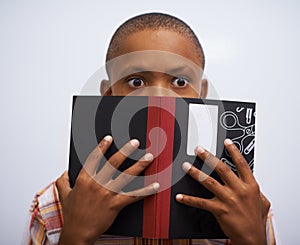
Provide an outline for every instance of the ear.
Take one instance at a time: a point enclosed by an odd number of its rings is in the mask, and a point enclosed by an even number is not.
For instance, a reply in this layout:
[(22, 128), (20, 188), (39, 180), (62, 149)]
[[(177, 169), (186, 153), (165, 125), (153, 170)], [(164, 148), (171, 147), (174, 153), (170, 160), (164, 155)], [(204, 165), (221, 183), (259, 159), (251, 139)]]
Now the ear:
[(108, 80), (102, 80), (100, 86), (100, 92), (102, 96), (111, 96), (112, 94), (111, 86), (110, 85), (110, 81)]
[(201, 83), (200, 98), (201, 98), (205, 99), (208, 93), (208, 83), (207, 79), (202, 79)]

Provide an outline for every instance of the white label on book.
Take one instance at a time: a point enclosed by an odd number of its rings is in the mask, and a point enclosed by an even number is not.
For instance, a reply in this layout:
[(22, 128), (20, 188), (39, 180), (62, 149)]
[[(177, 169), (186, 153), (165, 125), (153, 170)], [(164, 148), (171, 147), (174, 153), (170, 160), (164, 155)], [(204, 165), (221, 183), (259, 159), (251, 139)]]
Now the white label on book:
[(215, 105), (197, 104), (190, 103), (189, 106), (188, 130), (187, 145), (187, 155), (195, 155), (194, 150), (199, 145), (203, 147), (215, 155), (216, 154), (217, 142), (218, 117), (218, 106)]

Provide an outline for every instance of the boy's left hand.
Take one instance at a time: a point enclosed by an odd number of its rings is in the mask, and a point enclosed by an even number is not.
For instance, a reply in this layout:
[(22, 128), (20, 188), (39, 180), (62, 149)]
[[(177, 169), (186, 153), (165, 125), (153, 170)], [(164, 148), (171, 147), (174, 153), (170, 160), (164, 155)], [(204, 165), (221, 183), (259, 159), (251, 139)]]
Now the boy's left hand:
[(268, 212), (270, 207), (270, 203), (260, 191), (259, 186), (254, 177), (245, 159), (231, 140), (227, 139), (224, 143), (226, 148), (231, 155), (238, 172), (238, 176), (224, 163), (207, 151), (200, 147), (196, 149), (197, 156), (215, 170), (219, 175), (224, 183), (224, 186), (216, 180), (201, 171), (187, 162), (183, 164), (183, 169), (196, 180), (216, 196), (211, 199), (206, 199), (179, 194), (175, 198), (181, 203), (206, 210), (212, 213), (217, 220), (223, 231), (231, 240), (232, 244), (257, 244), (266, 244), (266, 223)]

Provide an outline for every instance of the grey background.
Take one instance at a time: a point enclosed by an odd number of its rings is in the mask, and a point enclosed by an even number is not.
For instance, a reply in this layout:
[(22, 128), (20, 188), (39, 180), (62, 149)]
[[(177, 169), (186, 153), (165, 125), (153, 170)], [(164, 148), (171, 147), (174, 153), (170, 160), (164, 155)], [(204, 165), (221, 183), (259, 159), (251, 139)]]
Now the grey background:
[(298, 230), (300, 197), (298, 189), (299, 170), (299, 104), (299, 53), (300, 34), (299, 29), (300, 17), (299, 12), (300, 2), (295, 0), (275, 1), (219, 1), (132, 1), (60, 1), (52, 0), (38, 1), (30, 0), (26, 1), (2, 0), (0, 4), (0, 113), (1, 158), (0, 185), (1, 200), (0, 217), (0, 244), (20, 244), (30, 203), (35, 193), (56, 179), (67, 167), (68, 159), (70, 124), (71, 96), (78, 93), (89, 77), (104, 64), (104, 56), (110, 37), (119, 24), (131, 16), (149, 11), (161, 11), (173, 14), (188, 22), (198, 35), (206, 53), (207, 63), (206, 73), (222, 99), (250, 100), (257, 102), (257, 137), (255, 174), (263, 191), (272, 202), (279, 237), (283, 244), (296, 244), (300, 237)]

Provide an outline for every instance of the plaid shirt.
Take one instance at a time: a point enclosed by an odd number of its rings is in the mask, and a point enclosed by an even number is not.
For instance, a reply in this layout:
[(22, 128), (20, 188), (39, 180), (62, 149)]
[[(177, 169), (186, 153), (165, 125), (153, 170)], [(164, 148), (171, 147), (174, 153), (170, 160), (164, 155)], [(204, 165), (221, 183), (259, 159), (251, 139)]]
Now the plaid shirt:
[[(29, 224), (28, 230), (26, 230), (22, 245), (23, 244), (34, 245), (41, 244), (46, 245), (50, 244), (52, 245), (58, 243), (63, 222), (62, 207), (58, 197), (58, 194), (55, 183), (53, 183), (36, 195), (30, 211)], [(95, 244), (124, 244), (147, 245), (189, 245), (193, 244), (198, 245), (222, 245), (231, 244), (230, 240), (224, 240), (217, 239), (211, 240), (203, 239), (175, 239), (171, 240), (163, 239), (150, 239), (129, 237), (125, 237), (102, 235)], [(275, 243), (274, 231), (271, 219), (272, 215), (270, 211), (267, 222), (267, 239), (269, 245), (274, 245)]]

